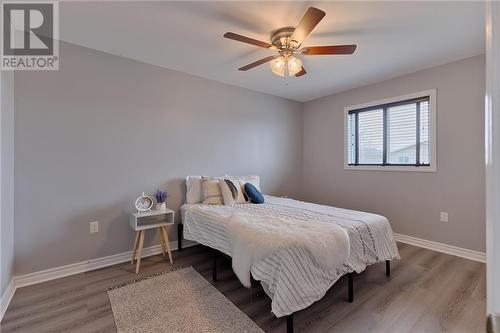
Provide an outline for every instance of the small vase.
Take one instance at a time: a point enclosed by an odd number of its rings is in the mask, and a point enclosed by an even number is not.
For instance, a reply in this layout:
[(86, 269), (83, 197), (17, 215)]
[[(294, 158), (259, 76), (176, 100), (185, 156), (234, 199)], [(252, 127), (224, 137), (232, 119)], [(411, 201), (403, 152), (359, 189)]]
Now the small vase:
[(164, 202), (162, 203), (157, 203), (156, 206), (156, 210), (161, 211), (165, 211), (166, 209), (166, 203)]

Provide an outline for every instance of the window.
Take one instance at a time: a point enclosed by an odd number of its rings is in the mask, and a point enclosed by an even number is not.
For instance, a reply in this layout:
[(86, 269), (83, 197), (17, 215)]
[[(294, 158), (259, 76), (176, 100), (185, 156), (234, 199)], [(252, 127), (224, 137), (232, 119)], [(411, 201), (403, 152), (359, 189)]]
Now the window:
[(357, 169), (425, 171), (436, 171), (435, 154), (435, 131), (434, 127), (435, 121), (435, 90), (427, 91), (395, 98), (346, 108), (345, 131), (346, 129), (345, 165), (346, 169)]

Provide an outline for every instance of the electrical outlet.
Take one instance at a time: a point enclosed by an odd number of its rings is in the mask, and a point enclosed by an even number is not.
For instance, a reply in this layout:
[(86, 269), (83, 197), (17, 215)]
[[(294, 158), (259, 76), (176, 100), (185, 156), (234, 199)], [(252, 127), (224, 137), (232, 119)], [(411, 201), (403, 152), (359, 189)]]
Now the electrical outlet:
[(443, 222), (448, 222), (448, 213), (446, 212), (440, 212), (440, 221)]
[(99, 232), (99, 222), (97, 221), (92, 221), (94, 222), (90, 222), (90, 233), (95, 233)]

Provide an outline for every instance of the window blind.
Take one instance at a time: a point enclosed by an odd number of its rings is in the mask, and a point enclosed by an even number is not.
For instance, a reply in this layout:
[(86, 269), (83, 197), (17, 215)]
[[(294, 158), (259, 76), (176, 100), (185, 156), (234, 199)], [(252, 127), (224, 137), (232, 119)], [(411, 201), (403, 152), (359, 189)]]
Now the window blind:
[(349, 111), (347, 121), (347, 149), (349, 165), (371, 165), (426, 166), (430, 164), (429, 133), (429, 96), (421, 98), (375, 106), (368, 108)]
[(358, 164), (381, 164), (383, 161), (383, 110), (381, 109), (364, 112), (359, 114), (358, 119)]

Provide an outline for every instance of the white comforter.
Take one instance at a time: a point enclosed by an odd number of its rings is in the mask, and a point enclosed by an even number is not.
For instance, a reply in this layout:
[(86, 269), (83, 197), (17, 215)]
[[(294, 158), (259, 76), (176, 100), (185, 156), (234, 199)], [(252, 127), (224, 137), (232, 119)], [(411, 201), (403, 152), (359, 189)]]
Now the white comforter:
[[(265, 196), (265, 204), (239, 204), (231, 206), (218, 205), (186, 204), (181, 207), (181, 213), (184, 225), (184, 237), (220, 251), (230, 256), (234, 256), (227, 220), (236, 212), (269, 219), (283, 219), (311, 223), (320, 222), (338, 226), (347, 232), (349, 239), (349, 255), (344, 264), (339, 267), (332, 269), (321, 264), (307, 248), (296, 244), (282, 248), (257, 261), (255, 259), (251, 266), (251, 273), (254, 279), (259, 280), (272, 301), (271, 310), (278, 318), (303, 309), (322, 298), (328, 290), (340, 277), (349, 272), (362, 272), (368, 265), (399, 257), (392, 230), (386, 218), (379, 215), (269, 196)], [(337, 253), (326, 251), (325, 255), (335, 257)]]
[(226, 224), (231, 245), (232, 259), (232, 266), (235, 273), (246, 288), (251, 287), (250, 273), (252, 265), (284, 248), (298, 247), (306, 249), (318, 264), (328, 270), (333, 270), (342, 266), (347, 259), (349, 252), (349, 240), (347, 232), (337, 225), (318, 221), (306, 222), (294, 219), (272, 218), (246, 213), (235, 213), (228, 218)]

